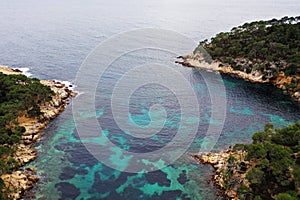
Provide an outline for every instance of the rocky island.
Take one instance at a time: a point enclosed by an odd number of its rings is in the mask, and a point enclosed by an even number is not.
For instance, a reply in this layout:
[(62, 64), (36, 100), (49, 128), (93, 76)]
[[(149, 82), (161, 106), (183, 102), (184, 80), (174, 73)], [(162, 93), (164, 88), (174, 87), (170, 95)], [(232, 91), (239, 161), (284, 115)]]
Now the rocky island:
[(19, 199), (29, 190), (30, 190), (39, 179), (36, 175), (35, 169), (30, 168), (24, 169), (23, 166), (36, 158), (38, 152), (31, 145), (38, 140), (42, 136), (42, 132), (49, 122), (61, 113), (65, 108), (70, 98), (77, 95), (65, 85), (59, 82), (53, 81), (41, 81), (35, 78), (29, 78), (23, 75), (21, 71), (12, 69), (6, 67), (0, 66), (0, 130), (1, 134), (0, 149), (0, 199)]

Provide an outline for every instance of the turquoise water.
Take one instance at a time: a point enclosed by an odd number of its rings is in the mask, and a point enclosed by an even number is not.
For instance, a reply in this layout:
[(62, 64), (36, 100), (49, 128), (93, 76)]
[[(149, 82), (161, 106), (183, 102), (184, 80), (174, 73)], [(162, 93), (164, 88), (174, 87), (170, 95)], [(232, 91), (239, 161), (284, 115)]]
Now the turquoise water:
[[(206, 130), (209, 122), (209, 110), (203, 106), (203, 114), (199, 120), (200, 124), (197, 136), (186, 154), (171, 165), (155, 172), (131, 174), (109, 168), (90, 155), (80, 141), (75, 130), (75, 125), (72, 119), (70, 106), (66, 111), (51, 123), (45, 132), (45, 136), (38, 146), (40, 151), (38, 159), (29, 165), (37, 169), (42, 178), (36, 190), (37, 198), (60, 199), (216, 199), (215, 190), (207, 181), (212, 173), (212, 169), (207, 166), (200, 166), (190, 157), (189, 153), (198, 151), (203, 141), (203, 134)], [(228, 106), (227, 115), (224, 129), (214, 150), (223, 150), (238, 142), (250, 142), (252, 133), (263, 130), (263, 125), (267, 122), (272, 122), (278, 127), (285, 126), (299, 119), (300, 109), (287, 97), (282, 95), (273, 87), (253, 84), (228, 76), (224, 77), (226, 87)], [(99, 105), (97, 116), (101, 124), (105, 126), (104, 135), (108, 137), (122, 149), (130, 150), (141, 151), (148, 145), (152, 146), (155, 140), (162, 144), (169, 140), (163, 134), (152, 138), (150, 142), (145, 141), (141, 147), (139, 142), (133, 141), (115, 128), (115, 124), (110, 121), (109, 115), (105, 118), (107, 106)], [(146, 104), (144, 99), (138, 103), (140, 112), (132, 118), (142, 124), (148, 120), (148, 111), (143, 108)], [(193, 76), (198, 78), (196, 87), (196, 91), (200, 96), (207, 92), (201, 76)], [(169, 131), (176, 127), (176, 115), (174, 120), (170, 119), (166, 126)], [(119, 157), (118, 148), (112, 150), (111, 159), (115, 160), (115, 156)], [(120, 165), (127, 165), (129, 160), (124, 159), (122, 163), (116, 163)], [(103, 139), (99, 138), (93, 142), (101, 144)], [(186, 69), (195, 74), (197, 70)], [(202, 99), (200, 105), (207, 103)]]
[[(115, 63), (99, 83), (96, 94), (96, 114), (98, 122), (103, 128), (102, 135), (80, 141), (76, 128), (70, 105), (65, 112), (51, 122), (44, 132), (44, 137), (35, 145), (39, 151), (38, 158), (27, 166), (36, 168), (41, 179), (34, 191), (37, 199), (108, 199), (112, 200), (135, 199), (217, 199), (213, 186), (207, 182), (213, 172), (211, 167), (198, 165), (196, 161), (191, 158), (190, 153), (197, 153), (201, 147), (208, 147), (212, 144), (204, 138), (209, 126), (218, 127), (222, 122), (212, 119), (212, 105), (206, 84), (203, 76), (208, 77), (211, 73), (174, 65), (174, 55), (149, 50), (126, 55)], [(279, 18), (285, 15), (297, 15), (300, 11), (300, 2), (296, 0), (239, 1), (235, 0), (223, 1), (217, 0), (207, 1), (189, 0), (185, 1), (169, 0), (127, 0), (98, 1), (94, 0), (83, 1), (59, 0), (46, 1), (30, 0), (26, 1), (12, 0), (3, 0), (0, 5), (3, 18), (0, 22), (3, 31), (0, 32), (0, 64), (16, 67), (30, 68), (30, 73), (39, 78), (65, 80), (74, 82), (77, 71), (86, 57), (99, 43), (116, 34), (133, 29), (151, 27), (169, 29), (185, 35), (197, 41), (212, 37), (216, 33), (229, 30), (233, 27), (242, 23), (259, 19)], [(176, 95), (164, 87), (154, 84), (139, 88), (129, 101), (130, 109), (128, 125), (136, 124), (146, 127), (150, 122), (150, 117), (160, 116), (167, 112), (166, 122), (160, 132), (146, 139), (137, 139), (130, 136), (130, 131), (120, 129), (115, 122), (111, 110), (110, 97), (115, 84), (125, 72), (131, 69), (133, 62), (151, 61), (153, 57), (180, 72), (192, 86), (199, 102), (200, 116), (187, 116), (184, 129), (188, 131), (190, 126), (200, 123), (196, 136), (186, 152), (175, 162), (157, 171), (145, 173), (128, 173), (112, 169), (93, 157), (82, 144), (88, 142), (105, 146), (108, 139), (117, 146), (101, 153), (107, 160), (125, 170), (133, 162), (131, 157), (122, 157), (121, 150), (139, 153), (149, 152), (160, 149), (170, 142), (180, 127), (182, 115)], [(228, 76), (223, 76), (223, 80), (215, 79), (220, 83), (223, 81), (226, 88), (226, 96), (223, 92), (216, 95), (221, 99), (226, 100), (227, 113), (224, 127), (212, 151), (223, 150), (236, 143), (250, 143), (252, 133), (263, 130), (264, 123), (271, 122), (280, 128), (300, 119), (300, 108), (272, 86), (253, 84)], [(160, 104), (165, 107), (150, 111), (149, 107), (154, 104)], [(140, 161), (145, 165), (154, 165), (148, 159)], [(146, 75), (141, 72), (138, 78), (143, 79)], [(163, 165), (165, 160), (161, 160), (155, 165)], [(88, 118), (94, 114), (89, 113), (82, 118)], [(180, 43), (174, 39), (173, 44)]]

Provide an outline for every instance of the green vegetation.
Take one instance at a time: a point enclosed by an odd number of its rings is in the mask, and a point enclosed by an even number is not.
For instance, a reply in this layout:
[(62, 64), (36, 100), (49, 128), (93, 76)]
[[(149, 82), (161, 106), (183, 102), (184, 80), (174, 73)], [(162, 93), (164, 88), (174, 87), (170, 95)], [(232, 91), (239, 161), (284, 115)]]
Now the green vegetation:
[[(201, 42), (194, 52), (195, 56), (199, 51), (202, 56), (207, 57), (207, 54), (201, 52), (202, 46), (212, 58), (212, 59), (221, 63), (218, 67), (230, 67), (234, 70), (250, 74), (257, 80), (271, 83), (283, 90), (285, 94), (289, 94), (300, 103), (300, 16), (296, 17), (284, 17), (278, 20), (274, 19), (266, 21), (258, 21), (244, 24), (234, 28), (229, 32), (221, 32), (211, 39), (211, 41), (205, 40)], [(300, 122), (284, 128), (276, 130), (272, 124), (266, 124), (264, 131), (253, 134), (253, 144), (237, 144), (233, 149), (236, 153), (229, 157), (225, 166), (221, 174), (224, 182), (224, 187), (226, 191), (238, 192), (240, 199), (264, 199), (289, 200), (300, 199)], [(242, 153), (246, 153), (246, 157), (244, 158)]]
[(1, 136), (0, 140), (0, 144), (7, 144), (11, 145), (19, 141), (21, 134), (25, 131), (24, 127), (18, 126), (17, 118), (21, 116), (32, 117), (40, 116), (41, 112), (39, 107), (39, 103), (50, 100), (53, 92), (50, 88), (41, 84), (38, 79), (34, 79), (28, 78), (23, 75), (6, 75), (0, 72), (0, 132)]
[[(275, 199), (277, 200), (300, 199), (300, 121), (285, 128), (279, 129), (274, 129), (273, 125), (269, 124), (265, 125), (265, 132), (258, 132), (253, 135), (253, 143), (246, 145), (236, 145), (234, 149), (239, 149), (243, 148), (247, 153), (247, 155), (244, 162), (248, 162), (252, 163), (246, 174), (246, 178), (249, 182), (249, 186), (242, 185), (238, 191), (241, 199)], [(230, 159), (228, 164), (232, 164), (232, 159)], [(241, 163), (237, 163), (238, 166)]]
[[(267, 21), (258, 21), (244, 24), (234, 28), (229, 32), (222, 32), (218, 34), (209, 41), (207, 40), (200, 42), (194, 53), (202, 47), (208, 52), (214, 60), (222, 62), (218, 67), (231, 67), (235, 70), (251, 74), (275, 85), (293, 96), (299, 96), (300, 86), (300, 16), (296, 17), (285, 17), (279, 20), (275, 19)], [(238, 153), (228, 158), (226, 167), (222, 175), (224, 182), (224, 186), (227, 191), (237, 191), (239, 195), (240, 199), (272, 199), (281, 200), (300, 199), (300, 121), (283, 129), (275, 129), (272, 124), (266, 124), (264, 131), (253, 134), (253, 144), (238, 144), (232, 149)], [(246, 156), (242, 157), (239, 153), (246, 152)]]
[[(250, 23), (246, 23), (240, 26), (234, 28), (229, 32), (222, 32), (213, 37), (209, 43), (208, 40), (201, 41), (199, 46), (203, 46), (212, 57), (212, 58), (231, 65), (236, 70), (244, 71), (248, 73), (256, 71), (262, 72), (265, 79), (270, 78), (276, 78), (279, 72), (283, 71), (286, 76), (300, 76), (300, 16), (297, 17), (285, 17), (279, 20), (275, 19), (267, 21), (259, 21)], [(295, 78), (291, 86), (295, 87), (300, 83), (299, 79)]]
[[(39, 105), (44, 102), (48, 101), (52, 99), (53, 91), (49, 87), (42, 85), (38, 79), (33, 78), (29, 78), (23, 75), (6, 75), (0, 72), (0, 175), (7, 173), (9, 173), (13, 170), (19, 167), (17, 162), (13, 159), (14, 149), (14, 144), (18, 144), (20, 142), (21, 136), (25, 131), (25, 127), (19, 126), (18, 118), (23, 116), (31, 118), (32, 117), (38, 117), (41, 113)], [(0, 179), (0, 199), (4, 196), (1, 192), (4, 187), (3, 181), (4, 180)]]

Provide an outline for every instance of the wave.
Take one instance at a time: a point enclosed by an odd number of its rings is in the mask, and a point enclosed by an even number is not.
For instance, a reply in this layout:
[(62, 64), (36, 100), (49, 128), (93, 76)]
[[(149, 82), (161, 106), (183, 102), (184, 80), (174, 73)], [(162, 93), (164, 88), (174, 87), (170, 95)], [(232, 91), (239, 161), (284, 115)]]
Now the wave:
[(70, 89), (70, 90), (75, 91), (75, 89), (77, 86), (73, 84), (73, 83), (69, 81), (65, 81), (57, 80), (56, 79), (53, 81), (58, 82), (59, 82), (63, 84)]
[(21, 68), (15, 67), (17, 68), (11, 68), (15, 70), (19, 70), (23, 73), (22, 74), (28, 77), (31, 77), (32, 75), (33, 74), (29, 72), (30, 70), (30, 68)]

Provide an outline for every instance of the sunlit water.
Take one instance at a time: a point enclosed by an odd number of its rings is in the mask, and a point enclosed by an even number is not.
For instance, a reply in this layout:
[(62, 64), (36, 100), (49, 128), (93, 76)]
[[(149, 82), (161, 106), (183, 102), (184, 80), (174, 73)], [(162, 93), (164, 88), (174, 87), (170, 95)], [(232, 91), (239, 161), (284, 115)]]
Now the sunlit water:
[[(300, 13), (300, 2), (295, 0), (283, 1), (219, 1), (215, 0), (209, 1), (190, 0), (186, 1), (159, 0), (99, 1), (94, 0), (82, 1), (34, 1), (1, 0), (0, 64), (15, 67), (29, 68), (32, 75), (41, 78), (74, 81), (76, 73), (84, 59), (98, 44), (113, 35), (132, 29), (150, 27), (169, 29), (176, 31), (198, 41), (208, 38), (221, 31), (228, 31), (233, 27), (247, 21), (262, 19), (278, 18), (287, 15), (296, 15)], [(180, 71), (190, 82), (198, 97), (201, 116), (196, 119), (190, 119), (190, 123), (200, 122), (196, 138), (186, 153), (172, 165), (155, 172), (133, 174), (117, 171), (106, 166), (91, 156), (79, 140), (73, 119), (71, 107), (50, 123), (44, 133), (44, 138), (35, 146), (39, 151), (38, 159), (28, 165), (37, 168), (41, 180), (34, 190), (37, 199), (204, 199), (216, 199), (214, 187), (207, 182), (213, 171), (209, 166), (199, 166), (188, 154), (198, 152), (209, 124), (214, 122), (209, 119), (211, 114), (209, 97), (203, 77), (207, 72), (200, 73), (199, 70), (169, 64), (175, 69)], [(228, 76), (222, 76), (226, 88), (227, 114), (224, 128), (213, 150), (223, 150), (236, 143), (249, 142), (254, 132), (263, 130), (263, 125), (267, 122), (273, 122), (278, 128), (299, 120), (300, 108), (289, 99), (271, 86), (250, 83)], [(106, 136), (122, 149), (141, 152), (154, 150), (164, 145), (172, 139), (178, 127), (180, 112), (175, 96), (160, 85), (150, 85), (137, 91), (130, 100), (132, 120), (142, 124), (149, 122), (149, 106), (154, 103), (161, 103), (166, 106), (170, 115), (166, 126), (158, 136), (148, 141), (133, 140), (125, 135), (115, 124), (110, 113), (110, 102), (100, 98), (96, 101), (97, 115), (100, 124), (104, 127)], [(98, 93), (110, 94), (113, 86), (123, 72), (131, 68), (127, 59), (118, 64), (125, 68), (110, 70), (99, 84)], [(143, 60), (153, 56), (157, 58), (157, 52), (148, 51), (131, 55), (130, 59)], [(165, 54), (166, 64), (175, 58)], [(119, 152), (112, 152), (112, 158)], [(146, 75), (141, 73), (141, 79)]]

